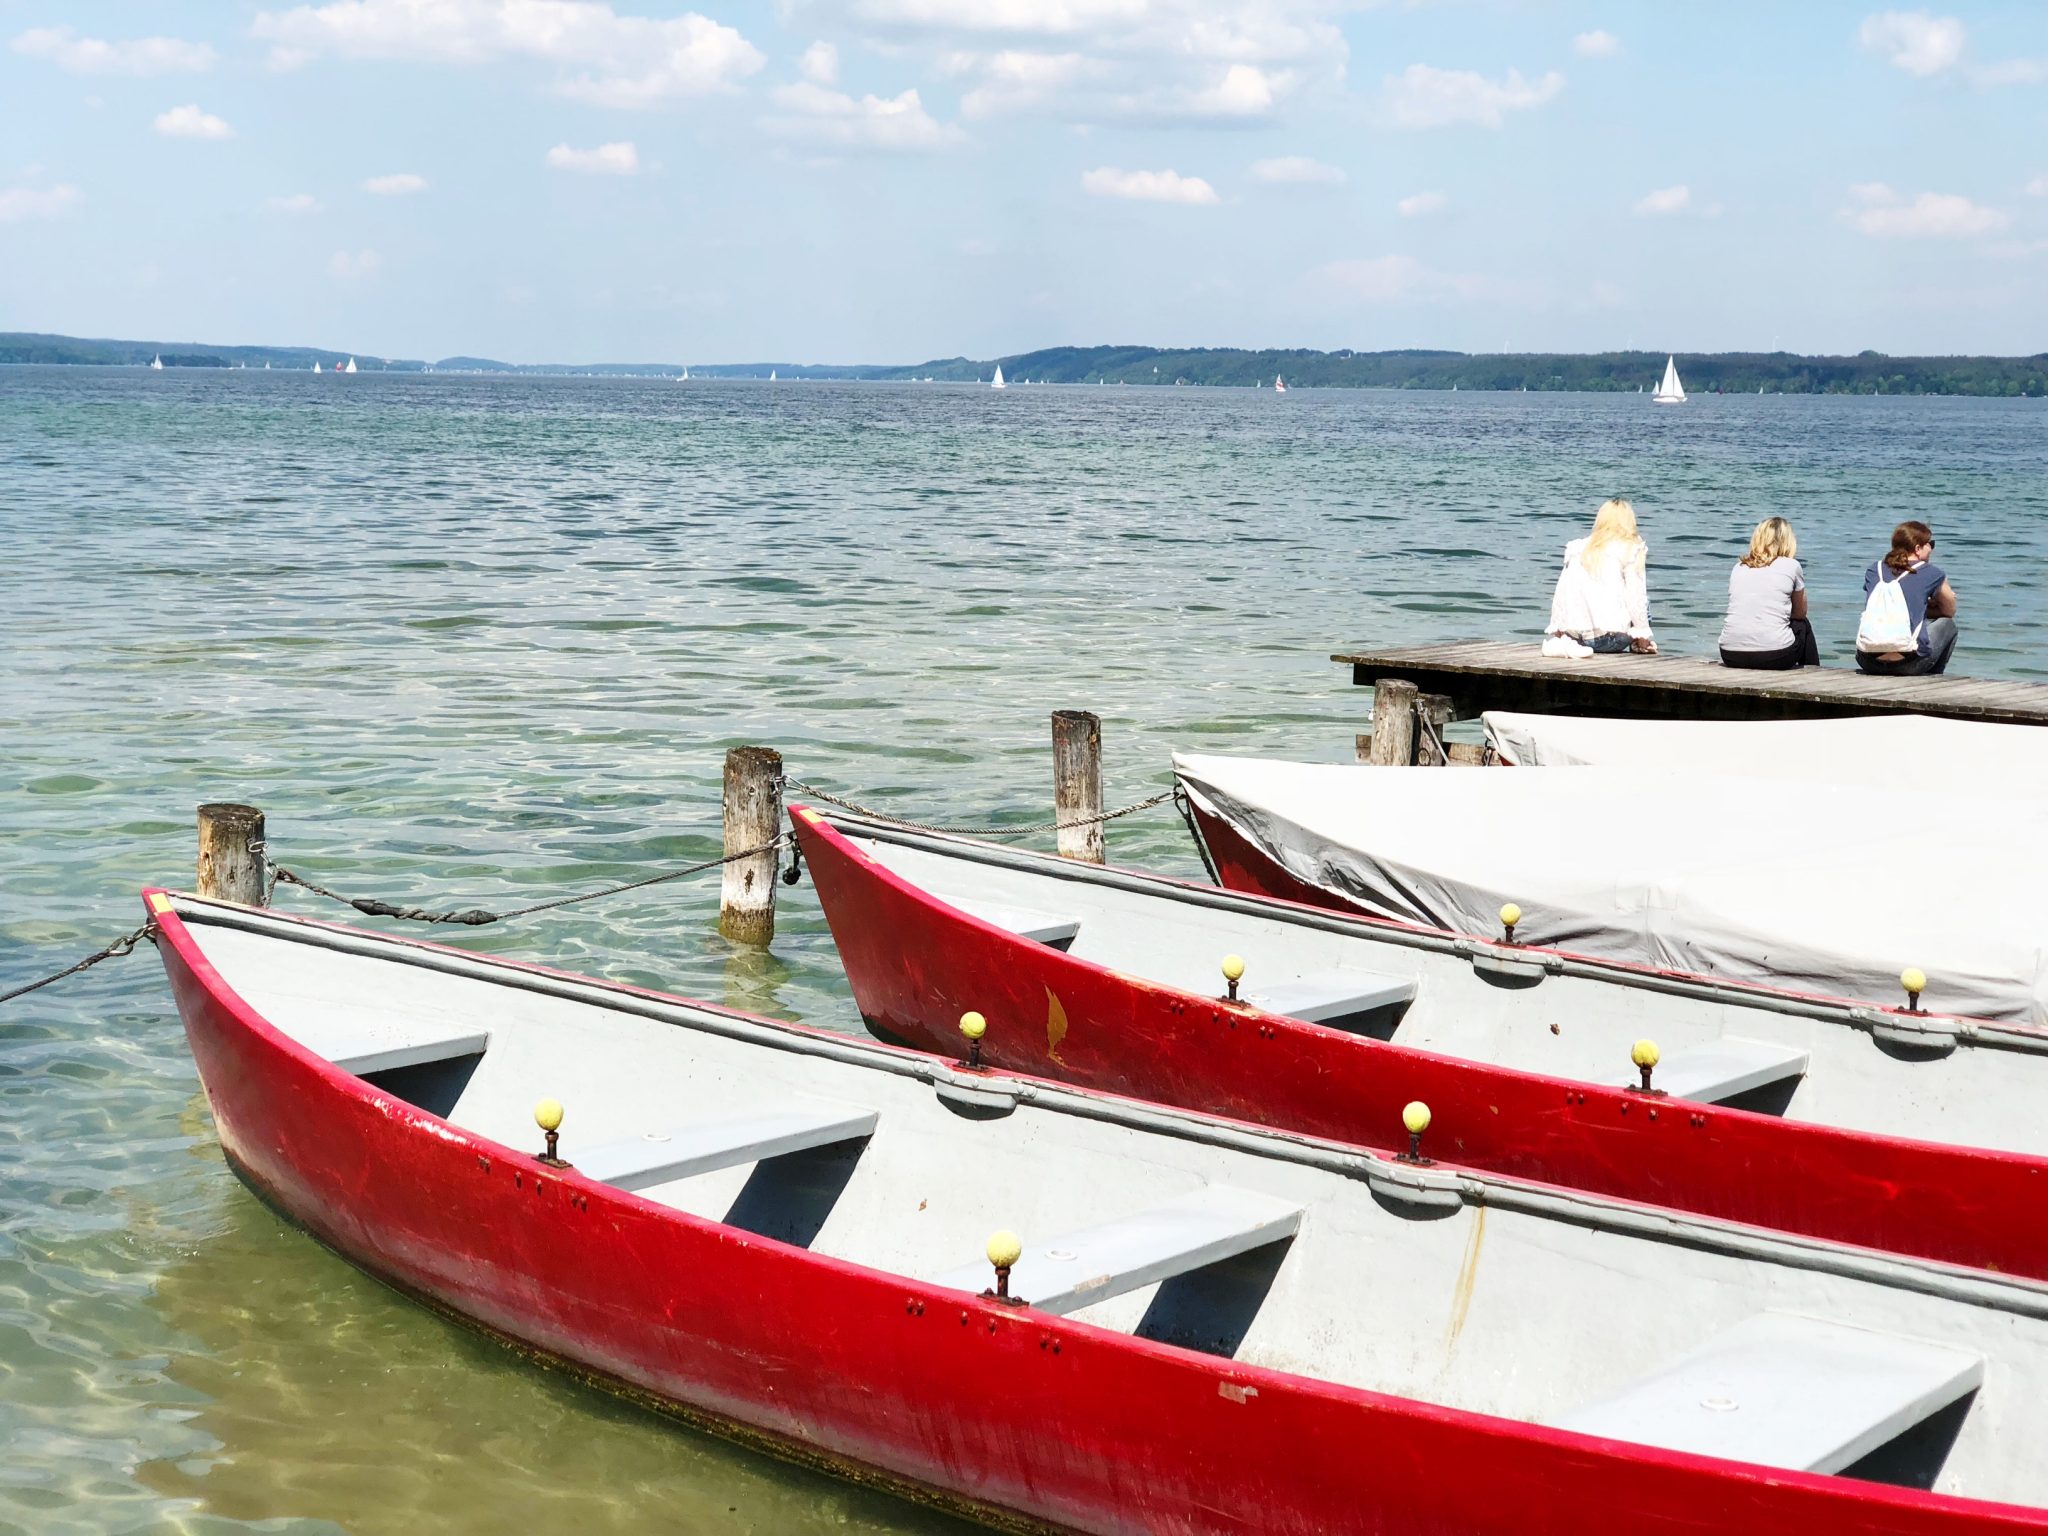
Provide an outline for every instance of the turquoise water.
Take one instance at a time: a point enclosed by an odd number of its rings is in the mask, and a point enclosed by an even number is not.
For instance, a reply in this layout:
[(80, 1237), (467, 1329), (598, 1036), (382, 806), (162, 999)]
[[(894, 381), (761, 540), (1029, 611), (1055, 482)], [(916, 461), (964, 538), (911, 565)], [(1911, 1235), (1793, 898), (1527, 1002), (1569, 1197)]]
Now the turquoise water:
[[(1343, 758), (1367, 702), (1327, 654), (1365, 641), (1537, 634), (1561, 546), (1608, 493), (1632, 495), (1652, 547), (1652, 614), (1667, 649), (1710, 649), (1730, 563), (1761, 515), (1794, 518), (1825, 650), (1847, 650), (1864, 566), (1902, 516), (1928, 519), (1963, 603), (1958, 672), (2048, 677), (2048, 418), (2040, 401), (1712, 396), (1666, 411), (1635, 397), (766, 384), (0, 369), (0, 614), (12, 652), (0, 690), (0, 991), (59, 965), (139, 923), (138, 886), (190, 880), (193, 805), (225, 797), (263, 805), (279, 860), (340, 889), (441, 905), (514, 905), (716, 854), (719, 762), (730, 744), (775, 744), (796, 775), (925, 820), (1041, 819), (1049, 812), (1048, 711), (1075, 706), (1103, 714), (1108, 798), (1122, 804), (1164, 788), (1174, 747)], [(937, 1516), (680, 1431), (535, 1370), (394, 1298), (278, 1223), (225, 1173), (159, 968), (147, 949), (0, 1011), (0, 1531), (415, 1532), (421, 1529), (746, 1532), (945, 1530)], [(715, 875), (483, 930), (453, 941), (846, 1029), (859, 1028), (807, 885), (788, 898), (772, 951), (736, 951), (715, 934)], [(1182, 873), (1197, 869), (1184, 833), (1164, 809), (1110, 827), (1112, 857)], [(340, 915), (286, 890), (286, 909)]]

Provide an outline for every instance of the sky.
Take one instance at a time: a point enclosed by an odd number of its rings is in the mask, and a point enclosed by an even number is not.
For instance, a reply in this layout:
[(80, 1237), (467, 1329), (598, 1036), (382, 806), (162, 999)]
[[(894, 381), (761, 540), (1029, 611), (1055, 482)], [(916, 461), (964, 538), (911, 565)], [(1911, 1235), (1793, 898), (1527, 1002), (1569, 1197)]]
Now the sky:
[(1435, 0), (694, 0), (323, 0), (301, 4), (0, 0), (0, 328), (155, 340), (316, 345), (393, 357), (480, 355), (520, 362), (902, 362), (1100, 343), (1384, 349), (2031, 353), (2048, 350), (2048, 3), (1891, 10), (1820, 0)]

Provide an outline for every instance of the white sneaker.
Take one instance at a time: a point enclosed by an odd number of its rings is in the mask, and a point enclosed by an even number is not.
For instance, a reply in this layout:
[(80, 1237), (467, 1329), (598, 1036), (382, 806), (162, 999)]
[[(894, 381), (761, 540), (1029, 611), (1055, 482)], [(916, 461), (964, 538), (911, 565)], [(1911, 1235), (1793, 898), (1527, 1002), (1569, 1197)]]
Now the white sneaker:
[(1594, 655), (1593, 649), (1566, 635), (1551, 635), (1546, 637), (1541, 648), (1541, 653), (1544, 657), (1567, 659), (1582, 659)]

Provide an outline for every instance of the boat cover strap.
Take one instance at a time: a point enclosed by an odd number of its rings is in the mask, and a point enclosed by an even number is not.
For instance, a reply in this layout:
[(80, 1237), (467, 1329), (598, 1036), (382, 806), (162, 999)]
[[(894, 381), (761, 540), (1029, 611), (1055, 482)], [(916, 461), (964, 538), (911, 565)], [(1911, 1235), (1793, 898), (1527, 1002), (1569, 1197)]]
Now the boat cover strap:
[[(1010, 1294), (1043, 1311), (1063, 1314), (1291, 1237), (1298, 1228), (1302, 1208), (1283, 1199), (1214, 1185), (1135, 1214), (1075, 1232), (1026, 1241), (1023, 1255), (1011, 1271)], [(938, 1285), (978, 1293), (988, 1288), (992, 1276), (986, 1262), (962, 1267), (937, 1278)]]
[(1983, 1378), (1983, 1357), (1969, 1351), (1803, 1317), (1768, 1312), (1746, 1320), (1646, 1378), (1551, 1421), (1555, 1427), (1591, 1435), (1780, 1468), (1826, 1473), (1837, 1472), (1978, 1388)]

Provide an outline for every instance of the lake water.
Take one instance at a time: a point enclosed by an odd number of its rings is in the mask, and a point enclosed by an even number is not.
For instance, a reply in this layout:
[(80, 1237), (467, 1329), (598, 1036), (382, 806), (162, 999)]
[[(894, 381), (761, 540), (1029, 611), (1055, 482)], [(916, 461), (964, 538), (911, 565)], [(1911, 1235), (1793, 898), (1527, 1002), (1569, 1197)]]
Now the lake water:
[[(2048, 406), (2037, 400), (1710, 396), (1670, 410), (1633, 396), (836, 385), (0, 369), (0, 615), (11, 652), (0, 688), (0, 991), (55, 968), (139, 923), (138, 886), (190, 881), (195, 803), (229, 797), (263, 805), (277, 858), (348, 893), (488, 907), (544, 898), (716, 854), (720, 758), (730, 744), (778, 745), (795, 775), (924, 820), (1042, 819), (1049, 811), (1048, 711), (1073, 706), (1102, 713), (1111, 804), (1165, 788), (1175, 747), (1342, 759), (1368, 703), (1327, 654), (1362, 642), (1538, 634), (1561, 547), (1607, 494), (1631, 495), (1652, 548), (1652, 615), (1667, 650), (1710, 652), (1732, 562), (1762, 515), (1795, 520), (1824, 651), (1847, 653), (1865, 566), (1904, 516), (1929, 520), (1962, 602), (1959, 673), (2048, 678)], [(401, 1532), (442, 1529), (721, 1533), (950, 1530), (929, 1512), (698, 1437), (527, 1366), (366, 1281), (256, 1205), (224, 1169), (160, 968), (147, 949), (0, 1010), (0, 1531)], [(771, 953), (736, 951), (715, 934), (715, 875), (456, 936), (455, 942), (841, 1028), (860, 1028), (808, 886), (793, 893)], [(1112, 857), (1184, 874), (1198, 868), (1184, 832), (1165, 808), (1110, 827)], [(287, 890), (285, 909), (343, 915)]]

